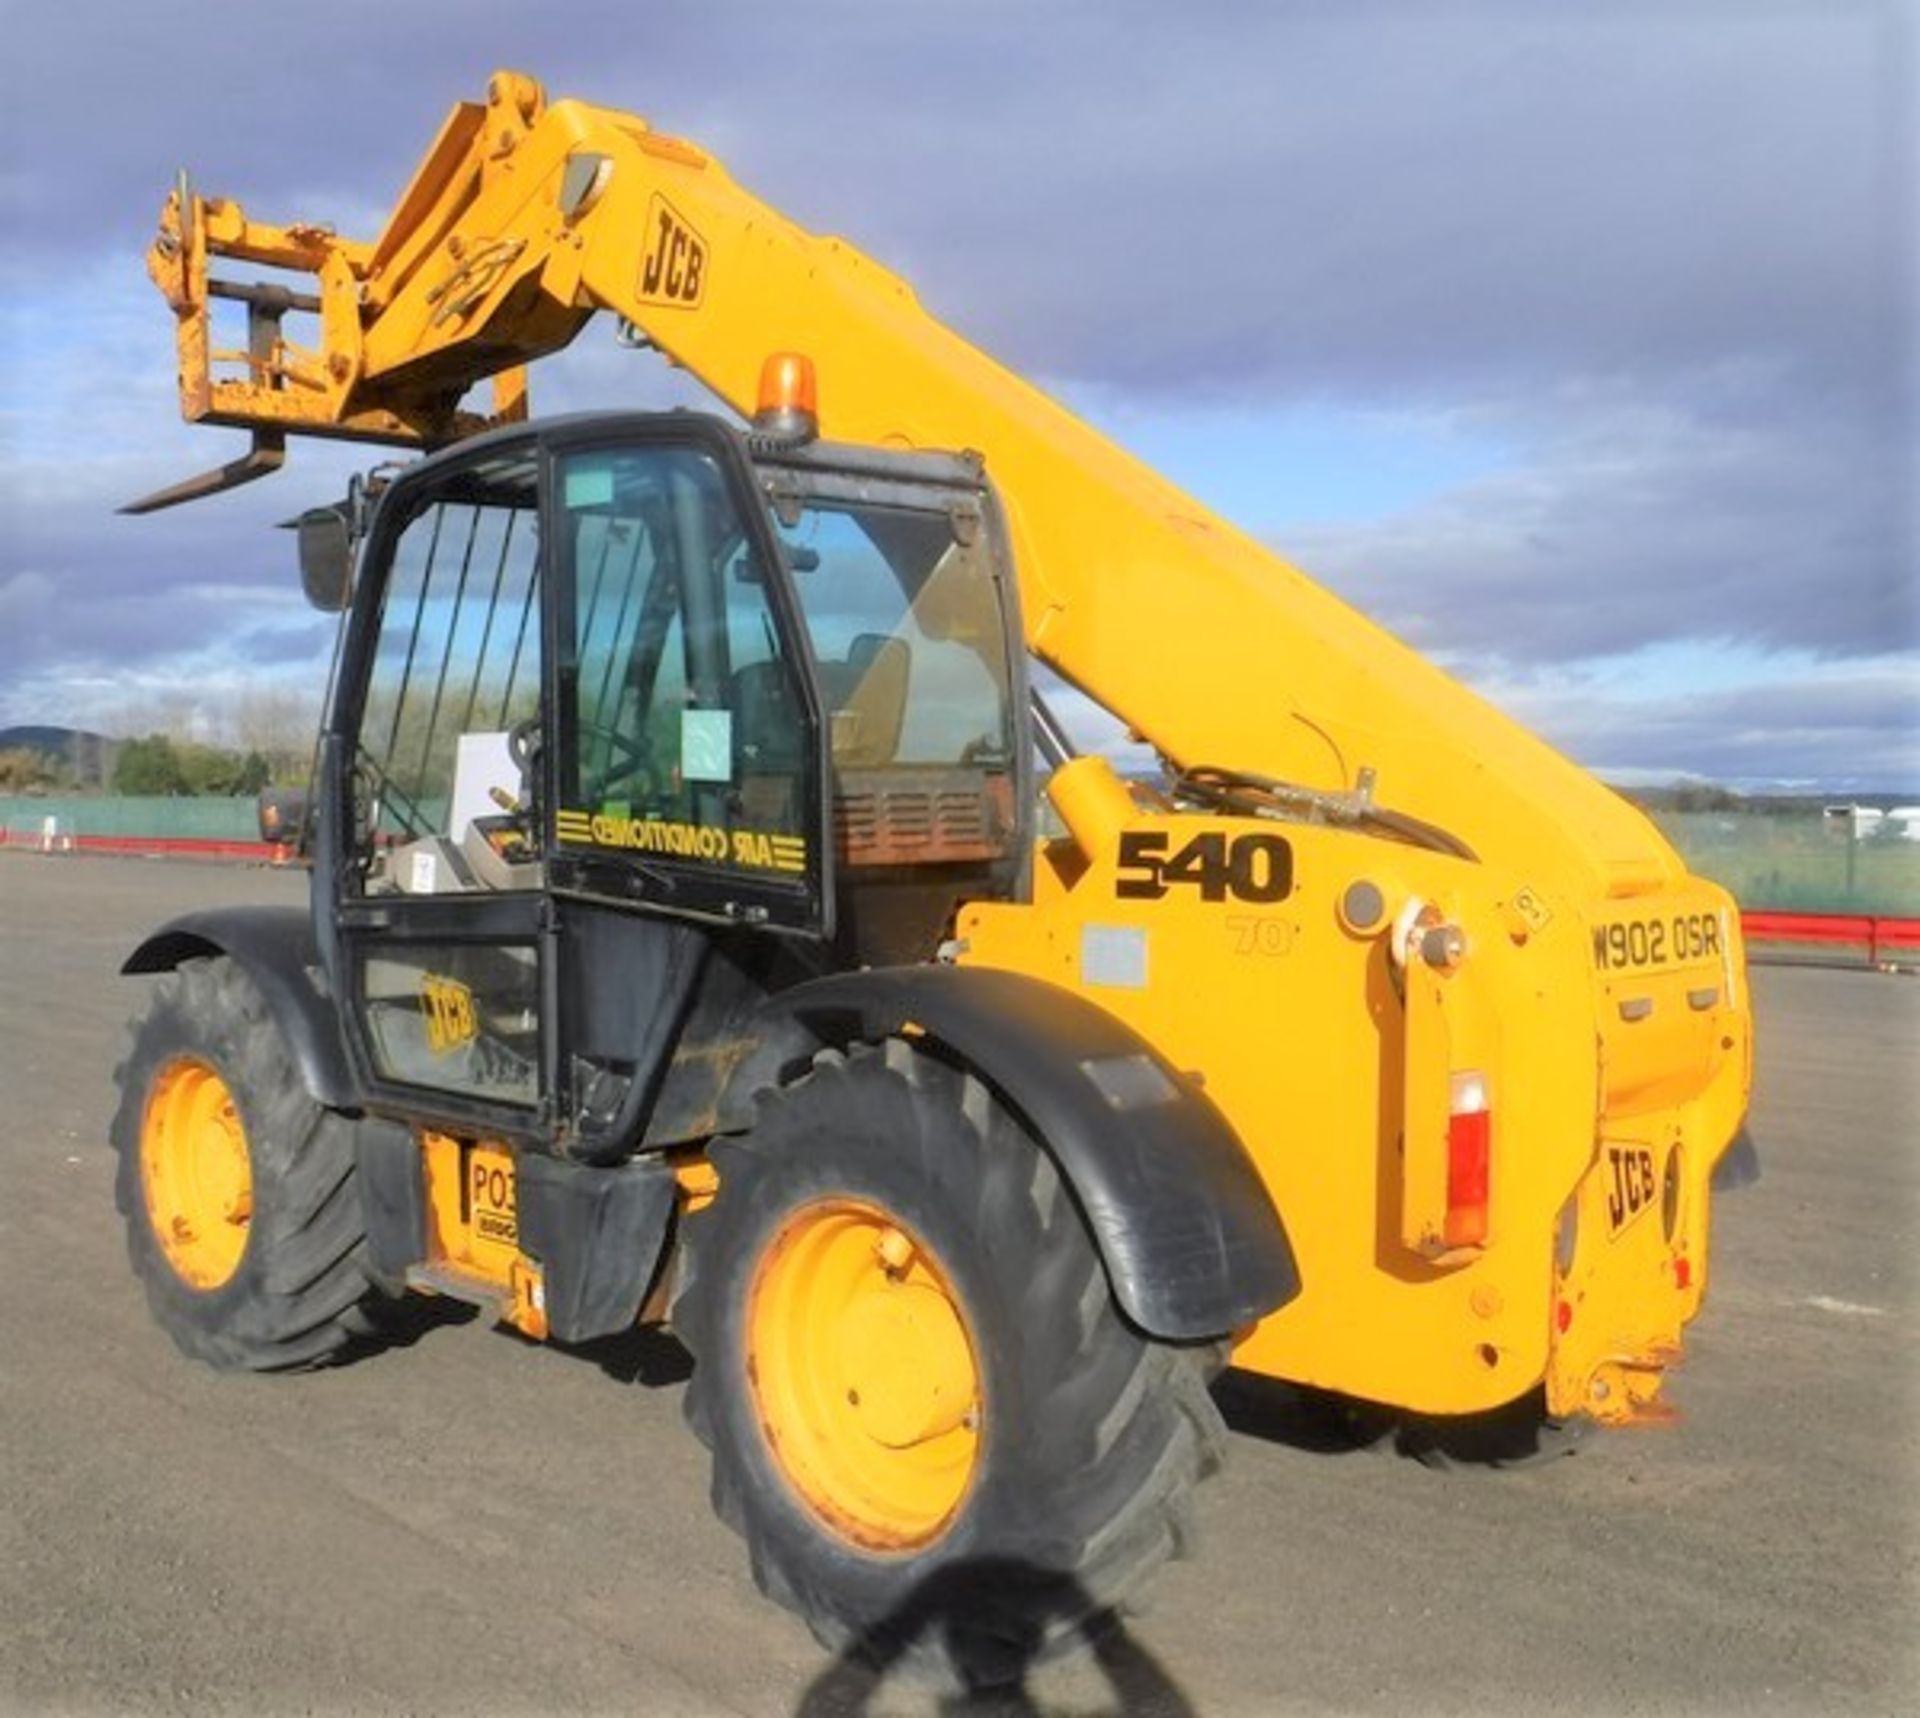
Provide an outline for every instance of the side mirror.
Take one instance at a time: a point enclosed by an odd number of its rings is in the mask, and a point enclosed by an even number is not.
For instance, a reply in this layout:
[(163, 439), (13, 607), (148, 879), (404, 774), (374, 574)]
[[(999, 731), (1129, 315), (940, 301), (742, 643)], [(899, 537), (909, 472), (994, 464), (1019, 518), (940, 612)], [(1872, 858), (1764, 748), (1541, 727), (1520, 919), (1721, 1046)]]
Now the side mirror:
[(337, 613), (347, 608), (351, 593), (353, 553), (348, 521), (337, 508), (323, 507), (302, 512), (297, 522), (299, 563), (304, 594), (311, 605), (322, 612)]

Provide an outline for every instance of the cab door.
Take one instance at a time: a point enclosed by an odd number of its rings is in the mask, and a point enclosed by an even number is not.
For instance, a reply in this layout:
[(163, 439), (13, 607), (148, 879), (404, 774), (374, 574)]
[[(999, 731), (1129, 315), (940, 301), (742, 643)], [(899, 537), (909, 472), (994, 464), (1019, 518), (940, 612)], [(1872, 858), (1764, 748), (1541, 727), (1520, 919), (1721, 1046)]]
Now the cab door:
[(382, 502), (361, 566), (362, 584), (327, 737), (330, 814), (316, 885), (332, 893), (330, 966), (360, 1084), (373, 1105), (451, 1129), (535, 1140), (550, 1135), (551, 1042), (545, 998), (552, 961), (539, 833), (529, 799), (528, 745), (540, 731), (546, 694), (538, 443), (529, 436), (427, 463), (397, 481)]
[(545, 520), (552, 592), (553, 694), (546, 763), (552, 837), (548, 860), (557, 940), (557, 1072), (567, 1149), (586, 1158), (621, 1155), (640, 1135), (668, 1069), (695, 1022), (694, 1052), (706, 1057), (705, 1028), (729, 1015), (731, 997), (756, 998), (823, 956), (831, 925), (831, 848), (824, 836), (826, 757), (812, 663), (778, 548), (735, 436), (711, 420), (679, 418), (582, 427), (549, 446)]
[(780, 555), (736, 438), (712, 419), (620, 419), (482, 445), (410, 472), (385, 499), (362, 567), (365, 581), (328, 739), (346, 786), (330, 852), (334, 955), (358, 1075), (373, 1104), (460, 1131), (496, 1133), (594, 1160), (630, 1151), (693, 1009), (724, 1017), (731, 984), (744, 999), (780, 986), (814, 960), (830, 931), (831, 857), (821, 836), (826, 762), (811, 663)]

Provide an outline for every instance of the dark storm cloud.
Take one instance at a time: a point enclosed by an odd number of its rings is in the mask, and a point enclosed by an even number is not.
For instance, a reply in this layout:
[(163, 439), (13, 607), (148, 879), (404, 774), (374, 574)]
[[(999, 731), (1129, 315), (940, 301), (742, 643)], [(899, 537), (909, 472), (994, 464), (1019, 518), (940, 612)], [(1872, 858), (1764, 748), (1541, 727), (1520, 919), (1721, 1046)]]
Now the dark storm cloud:
[(1920, 780), (1920, 688), (1911, 672), (1901, 667), (1865, 665), (1836, 671), (1788, 673), (1764, 688), (1748, 687), (1630, 701), (1609, 700), (1578, 684), (1544, 687), (1518, 702), (1521, 711), (1562, 747), (1600, 770), (1701, 775), (1732, 784), (1761, 786), (1821, 781), (1836, 791), (1907, 792)]
[(1902, 316), (1898, 282), (1912, 233), (1900, 194), (1911, 169), (1911, 97), (1893, 5), (1705, 3), (1580, 14), (1552, 6), (976, 6), (948, 11), (874, 4), (789, 6), (567, 5), (527, 9), (428, 6), (205, 10), (188, 54), (179, 8), (121, 8), (108, 41), (87, 7), (51, 9), (18, 39), (9, 113), (13, 233), (38, 267), (85, 247), (141, 242), (175, 161), (266, 212), (349, 213), (386, 205), (452, 99), (477, 96), (493, 64), (524, 63), (562, 92), (633, 107), (709, 142), (746, 182), (807, 223), (845, 231), (917, 277), (933, 301), (1020, 365), (1053, 375), (1181, 391), (1486, 389), (1490, 375), (1530, 383), (1544, 373), (1648, 374), (1768, 354), (1815, 392), (1871, 391)]
[(1613, 655), (1677, 638), (1842, 656), (1878, 654), (1917, 642), (1908, 447), (1841, 419), (1810, 437), (1791, 424), (1736, 426), (1586, 399), (1562, 406), (1563, 430), (1547, 438), (1535, 464), (1480, 480), (1383, 519), (1294, 527), (1280, 546), (1337, 591), (1411, 642), (1461, 659), (1514, 665)]
[[(291, 535), (270, 528), (294, 503), (283, 493), (276, 499), (258, 492), (143, 519), (115, 517), (107, 496), (13, 497), (0, 533), (7, 559), (0, 567), (0, 679), (46, 664), (75, 662), (131, 668), (224, 642), (246, 656), (246, 633), (235, 624), (283, 610), (291, 623), (303, 619)], [(135, 484), (111, 492), (112, 503), (131, 498)]]

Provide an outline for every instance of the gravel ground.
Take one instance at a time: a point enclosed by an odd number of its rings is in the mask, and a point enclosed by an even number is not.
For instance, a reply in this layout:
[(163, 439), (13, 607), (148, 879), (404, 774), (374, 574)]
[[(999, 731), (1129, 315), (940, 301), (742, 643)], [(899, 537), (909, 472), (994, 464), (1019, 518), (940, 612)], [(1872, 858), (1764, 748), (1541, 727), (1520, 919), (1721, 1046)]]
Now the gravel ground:
[[(123, 1023), (140, 999), (116, 965), (142, 931), (175, 912), (218, 900), (299, 900), (301, 879), (261, 870), (0, 854), (0, 1464), (0, 1709), (156, 1712), (922, 1713), (956, 1708), (822, 1656), (800, 1626), (755, 1595), (739, 1543), (708, 1514), (704, 1455), (679, 1422), (685, 1357), (654, 1334), (565, 1353), (453, 1320), (344, 1371), (287, 1380), (220, 1377), (181, 1358), (152, 1323), (126, 1266), (104, 1141)], [(1672, 1393), (1685, 1416), (1675, 1429), (1609, 1434), (1538, 1470), (1433, 1470), (1384, 1448), (1347, 1450), (1283, 1395), (1229, 1384), (1234, 1447), (1226, 1473), (1203, 1490), (1201, 1556), (1168, 1572), (1153, 1608), (1096, 1656), (1042, 1672), (983, 1711), (1075, 1713), (1913, 1711), (1920, 1702), (1914, 1635), (1916, 1454), (1914, 1345), (1920, 982), (1862, 973), (1772, 967), (1755, 973), (1762, 1067), (1753, 1123), (1766, 1177), (1720, 1207), (1714, 1293)]]

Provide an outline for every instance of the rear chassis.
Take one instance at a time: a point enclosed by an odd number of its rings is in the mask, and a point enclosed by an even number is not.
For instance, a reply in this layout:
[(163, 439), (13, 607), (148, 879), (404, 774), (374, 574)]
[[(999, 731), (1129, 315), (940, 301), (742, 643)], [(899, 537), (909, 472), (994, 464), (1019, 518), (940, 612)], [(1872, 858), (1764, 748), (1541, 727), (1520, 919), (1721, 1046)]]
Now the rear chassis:
[[(1752, 1051), (1737, 914), (1722, 890), (1681, 873), (1634, 881), (1587, 907), (1480, 865), (1331, 828), (1189, 814), (1168, 817), (1110, 798), (1104, 830), (1079, 807), (1071, 836), (1042, 848), (1031, 908), (981, 904), (961, 915), (961, 960), (1018, 969), (1078, 989), (1134, 1026), (1219, 1105), (1257, 1165), (1300, 1261), (1301, 1295), (1235, 1338), (1237, 1367), (1427, 1416), (1483, 1414), (1540, 1391), (1549, 1414), (1618, 1422), (1660, 1415), (1659, 1388), (1709, 1282), (1710, 1175), (1744, 1117)], [(1279, 829), (1293, 846), (1293, 887), (1282, 901), (1259, 904), (1176, 886), (1145, 902), (1125, 889), (1121, 834), (1144, 830), (1175, 853), (1197, 833)], [(1448, 1095), (1463, 1074), (1491, 1095), (1491, 1164), (1483, 1230), (1471, 1245), (1446, 1244)], [(1465, 956), (1443, 973), (1409, 959), (1393, 925), (1415, 911), (1461, 930)], [(1353, 883), (1374, 884), (1386, 910), (1367, 926), (1342, 916)], [(1633, 1168), (1632, 1200), (1612, 1221), (1623, 1165)], [(1627, 964), (1609, 965), (1611, 937)]]

